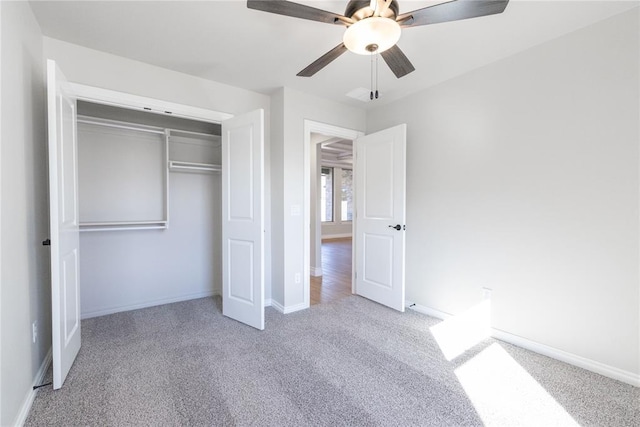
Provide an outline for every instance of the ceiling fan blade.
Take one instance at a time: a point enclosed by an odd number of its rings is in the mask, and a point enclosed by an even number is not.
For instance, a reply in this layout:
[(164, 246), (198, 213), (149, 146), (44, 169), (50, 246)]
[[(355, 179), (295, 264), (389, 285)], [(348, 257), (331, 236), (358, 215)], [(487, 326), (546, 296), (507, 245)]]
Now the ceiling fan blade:
[(351, 18), (347, 18), (342, 15), (330, 12), (293, 2), (281, 0), (247, 0), (247, 8), (277, 14), (333, 24), (340, 23), (352, 22)]
[(502, 13), (510, 0), (454, 0), (402, 14), (397, 19), (403, 28), (417, 26), (460, 20)]
[(411, 62), (410, 62), (406, 56), (398, 46), (394, 44), (394, 46), (387, 50), (381, 53), (381, 55), (387, 64), (393, 72), (398, 79), (414, 71), (415, 69)]
[(311, 64), (297, 74), (297, 76), (304, 77), (311, 77), (316, 73), (347, 51), (346, 46), (342, 43), (319, 58)]

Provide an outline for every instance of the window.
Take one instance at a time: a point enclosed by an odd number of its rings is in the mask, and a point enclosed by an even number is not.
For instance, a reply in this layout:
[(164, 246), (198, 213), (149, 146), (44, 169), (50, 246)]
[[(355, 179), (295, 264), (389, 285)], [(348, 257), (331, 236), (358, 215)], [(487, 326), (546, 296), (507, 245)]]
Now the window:
[(320, 203), (321, 217), (321, 222), (333, 222), (333, 168), (326, 167), (321, 167), (321, 201)]
[(352, 221), (353, 217), (353, 171), (349, 169), (341, 169), (341, 179), (341, 221)]

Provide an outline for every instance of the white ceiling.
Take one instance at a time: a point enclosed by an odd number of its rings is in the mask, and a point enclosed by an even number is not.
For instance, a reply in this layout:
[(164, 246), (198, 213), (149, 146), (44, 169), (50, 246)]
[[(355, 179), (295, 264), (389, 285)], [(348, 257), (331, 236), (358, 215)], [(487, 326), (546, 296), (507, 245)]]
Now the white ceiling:
[[(296, 73), (341, 42), (344, 27), (249, 10), (244, 0), (219, 1), (32, 1), (31, 5), (45, 35), (50, 37), (223, 83), (267, 94), (279, 87), (284, 86), (340, 102), (368, 108), (389, 102), (562, 35), (638, 6), (639, 1), (536, 1), (512, 0), (503, 14), (473, 19), (405, 29), (398, 44), (415, 66), (416, 71), (397, 80), (381, 59), (379, 77), (380, 100), (366, 103), (346, 97), (347, 92), (362, 87), (369, 88), (370, 58), (347, 52), (312, 78), (297, 77)], [(343, 13), (347, 1), (318, 1), (299, 1), (324, 10)], [(399, 0), (401, 14), (443, 1)]]
[(351, 168), (353, 164), (353, 141), (334, 137), (324, 137), (321, 146), (321, 159), (322, 165), (331, 166), (338, 166)]

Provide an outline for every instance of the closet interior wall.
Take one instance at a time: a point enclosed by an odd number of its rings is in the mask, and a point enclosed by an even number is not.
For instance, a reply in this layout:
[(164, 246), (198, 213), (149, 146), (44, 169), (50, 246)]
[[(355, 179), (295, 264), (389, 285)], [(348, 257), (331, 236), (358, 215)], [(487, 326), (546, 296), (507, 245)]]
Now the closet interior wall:
[(168, 116), (78, 101), (78, 172), (79, 176), (81, 315), (85, 318), (178, 301), (221, 294), (221, 236), (220, 125), (200, 122)]

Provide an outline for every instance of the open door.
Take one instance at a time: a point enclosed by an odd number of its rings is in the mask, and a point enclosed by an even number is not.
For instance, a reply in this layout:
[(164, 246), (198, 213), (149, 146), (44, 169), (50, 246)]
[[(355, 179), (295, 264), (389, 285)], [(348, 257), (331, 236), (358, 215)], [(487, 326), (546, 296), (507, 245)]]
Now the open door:
[(223, 311), (224, 315), (261, 330), (264, 329), (264, 168), (264, 128), (264, 110), (257, 110), (222, 122), (222, 195)]
[(356, 200), (355, 245), (355, 293), (399, 311), (404, 311), (405, 289), (405, 241), (406, 161), (406, 125), (402, 124), (385, 130), (356, 139), (356, 166), (355, 170)]
[(48, 117), (49, 174), (51, 269), (52, 306), (52, 344), (53, 388), (60, 389), (76, 357), (81, 345), (80, 308), (78, 189), (76, 120), (76, 101), (70, 94), (67, 81), (54, 61), (48, 59), (47, 66)]

